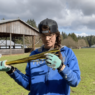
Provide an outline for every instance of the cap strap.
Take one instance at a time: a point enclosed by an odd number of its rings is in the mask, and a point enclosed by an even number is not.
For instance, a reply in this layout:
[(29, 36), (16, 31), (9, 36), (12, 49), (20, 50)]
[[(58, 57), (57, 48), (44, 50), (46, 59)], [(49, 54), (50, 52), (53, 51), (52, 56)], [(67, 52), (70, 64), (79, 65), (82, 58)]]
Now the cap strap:
[(49, 30), (45, 30), (47, 31), (42, 31), (42, 33), (49, 33)]

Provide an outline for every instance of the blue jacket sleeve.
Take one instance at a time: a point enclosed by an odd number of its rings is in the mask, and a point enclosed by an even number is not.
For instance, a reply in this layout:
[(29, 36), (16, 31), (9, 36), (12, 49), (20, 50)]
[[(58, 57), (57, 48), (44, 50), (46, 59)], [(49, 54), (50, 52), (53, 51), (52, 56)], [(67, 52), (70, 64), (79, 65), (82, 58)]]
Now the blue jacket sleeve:
[(29, 67), (29, 63), (28, 62), (26, 69), (26, 74), (21, 73), (17, 68), (12, 74), (11, 72), (10, 77), (14, 79), (17, 83), (23, 87), (28, 90), (30, 90), (30, 84), (29, 86), (30, 80), (30, 76), (28, 68)]
[[(26, 70), (26, 74), (21, 73), (17, 68), (12, 74), (11, 72), (10, 77), (14, 79), (17, 83), (23, 87), (28, 90), (30, 90), (30, 81), (31, 83), (30, 77), (31, 73), (30, 75), (30, 63), (31, 62), (27, 63)], [(30, 55), (30, 56), (34, 54), (34, 53), (33, 51)]]
[(67, 57), (67, 62), (66, 66), (63, 70), (63, 71), (60, 72), (61, 76), (65, 79), (70, 86), (75, 87), (77, 86), (80, 81), (80, 72), (77, 59), (73, 51), (69, 48), (68, 49), (66, 53)]

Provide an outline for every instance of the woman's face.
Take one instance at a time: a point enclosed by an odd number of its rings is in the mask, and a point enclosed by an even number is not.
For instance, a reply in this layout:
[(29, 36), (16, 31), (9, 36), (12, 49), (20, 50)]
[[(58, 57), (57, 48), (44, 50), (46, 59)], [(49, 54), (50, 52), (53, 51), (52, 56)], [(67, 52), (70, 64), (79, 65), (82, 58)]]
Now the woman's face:
[(54, 47), (56, 40), (56, 34), (54, 33), (42, 33), (41, 36), (42, 41), (46, 49), (54, 48)]

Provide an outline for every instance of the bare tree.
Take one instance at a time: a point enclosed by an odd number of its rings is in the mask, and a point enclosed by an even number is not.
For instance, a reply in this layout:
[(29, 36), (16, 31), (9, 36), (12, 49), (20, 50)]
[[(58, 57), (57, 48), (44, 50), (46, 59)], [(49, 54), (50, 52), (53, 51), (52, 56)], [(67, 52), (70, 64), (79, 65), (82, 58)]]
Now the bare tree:
[(77, 48), (77, 42), (75, 42), (69, 35), (66, 39), (62, 40), (62, 45), (69, 46), (67, 47), (73, 48)]
[(85, 40), (83, 39), (79, 39), (78, 42), (78, 47), (84, 47), (88, 46)]

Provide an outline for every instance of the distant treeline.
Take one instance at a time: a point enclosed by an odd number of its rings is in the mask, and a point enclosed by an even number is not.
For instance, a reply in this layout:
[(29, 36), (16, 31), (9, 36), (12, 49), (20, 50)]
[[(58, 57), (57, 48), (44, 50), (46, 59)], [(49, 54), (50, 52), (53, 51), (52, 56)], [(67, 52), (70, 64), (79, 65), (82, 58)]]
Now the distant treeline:
[(62, 39), (62, 44), (64, 44), (68, 46), (69, 47), (90, 47), (90, 46), (95, 44), (95, 36), (94, 35), (88, 36), (83, 37), (85, 36), (78, 36), (78, 37), (74, 34), (76, 33), (69, 33), (68, 35), (64, 32), (63, 31), (61, 35), (63, 40)]

